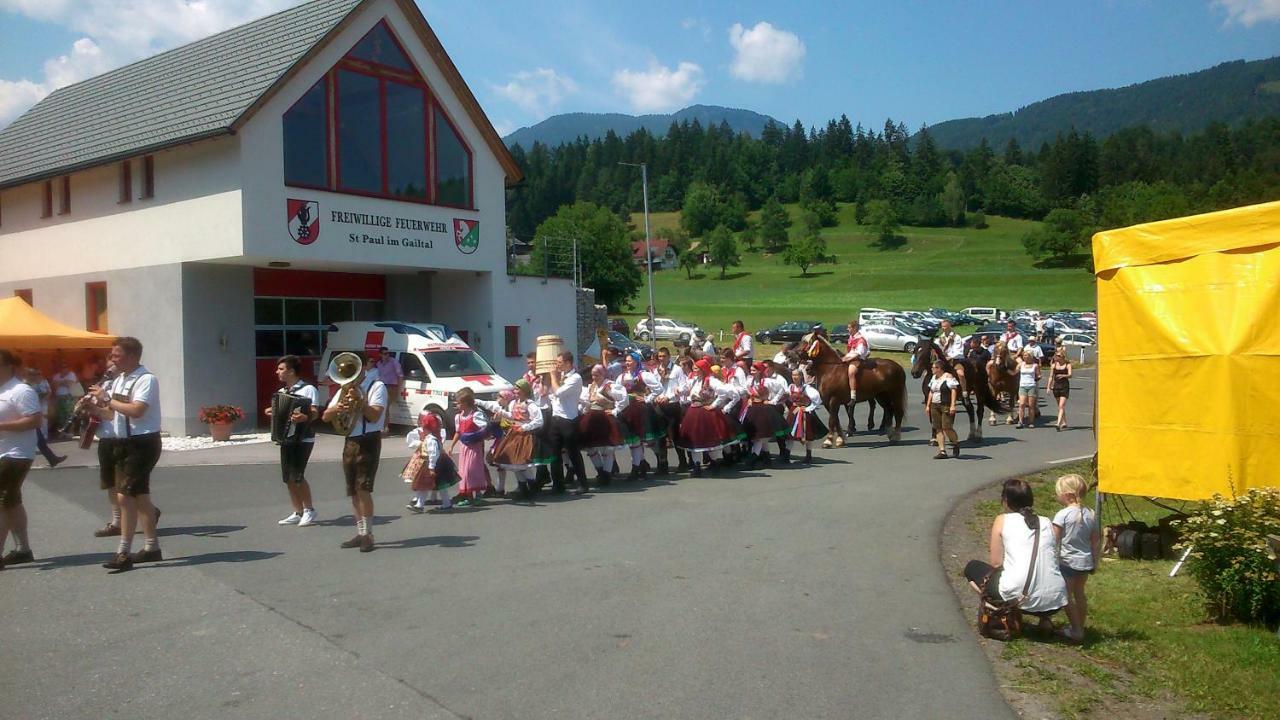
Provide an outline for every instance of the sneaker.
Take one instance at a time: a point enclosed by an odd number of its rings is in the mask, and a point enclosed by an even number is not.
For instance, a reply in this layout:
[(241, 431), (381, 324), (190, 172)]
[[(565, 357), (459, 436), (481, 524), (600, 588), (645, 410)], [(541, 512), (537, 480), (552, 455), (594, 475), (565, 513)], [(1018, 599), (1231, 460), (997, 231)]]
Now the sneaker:
[(306, 527), (316, 525), (315, 520), (316, 514), (314, 509), (305, 509), (299, 522), (298, 523), (298, 527)]
[(103, 564), (104, 568), (111, 570), (117, 573), (131, 570), (133, 566), (133, 561), (131, 556), (126, 553), (117, 553), (111, 560)]
[(296, 525), (301, 521), (302, 515), (296, 511), (278, 522), (279, 525)]
[(140, 563), (161, 561), (163, 558), (160, 547), (149, 550), (145, 549), (134, 554), (131, 559), (134, 564)]
[(32, 562), (34, 558), (32, 551), (28, 549), (24, 551), (15, 549), (4, 555), (2, 561), (6, 565), (17, 565)]
[(362, 542), (362, 536), (358, 535), (340, 544), (340, 547), (344, 549), (348, 549), (360, 547)]
[(94, 531), (94, 537), (104, 537), (119, 536), (121, 533), (121, 529), (119, 525), (109, 524), (104, 527)]

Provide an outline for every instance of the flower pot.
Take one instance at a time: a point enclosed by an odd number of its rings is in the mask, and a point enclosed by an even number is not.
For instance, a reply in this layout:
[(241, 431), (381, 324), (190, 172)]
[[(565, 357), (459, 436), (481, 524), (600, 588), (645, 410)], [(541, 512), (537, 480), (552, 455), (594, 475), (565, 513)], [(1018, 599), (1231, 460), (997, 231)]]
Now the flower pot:
[(211, 436), (214, 441), (226, 441), (230, 440), (233, 424), (231, 423), (210, 423), (209, 426)]

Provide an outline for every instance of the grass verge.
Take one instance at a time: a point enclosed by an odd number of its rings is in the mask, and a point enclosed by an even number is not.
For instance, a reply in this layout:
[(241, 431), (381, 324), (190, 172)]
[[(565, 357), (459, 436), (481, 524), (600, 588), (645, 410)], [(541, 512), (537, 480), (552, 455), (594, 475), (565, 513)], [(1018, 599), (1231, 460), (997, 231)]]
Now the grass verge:
[[(1198, 588), (1187, 573), (1169, 579), (1172, 561), (1124, 561), (1108, 557), (1089, 581), (1089, 626), (1085, 645), (1078, 647), (1028, 637), (1007, 643), (982, 641), (1012, 704), (1025, 712), (1047, 711), (1065, 718), (1102, 717), (1151, 717), (1275, 718), (1280, 707), (1280, 639), (1266, 629), (1236, 625), (1222, 626), (1209, 623)], [(969, 497), (953, 514), (944, 537), (951, 543), (944, 562), (970, 617), (974, 611), (974, 594), (955, 577), (968, 557), (984, 557), (990, 521), (999, 511), (998, 486)], [(1068, 472), (1088, 473), (1087, 463), (1077, 463), (1026, 476), (1036, 494), (1038, 511), (1049, 516), (1057, 509), (1052, 482)], [(1153, 524), (1169, 512), (1141, 498), (1123, 497), (1128, 508), (1139, 519)], [(1118, 521), (1115, 507), (1108, 502), (1102, 521), (1109, 524)]]

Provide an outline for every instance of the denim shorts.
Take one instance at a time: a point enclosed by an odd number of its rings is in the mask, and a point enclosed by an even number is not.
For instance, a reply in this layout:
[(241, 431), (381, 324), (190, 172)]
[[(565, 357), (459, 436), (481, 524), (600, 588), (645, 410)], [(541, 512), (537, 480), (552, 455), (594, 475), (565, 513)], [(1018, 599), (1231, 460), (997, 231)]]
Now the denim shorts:
[(1034, 387), (1019, 387), (1018, 394), (1019, 398), (1030, 397), (1035, 397), (1036, 392), (1036, 388)]
[(1059, 567), (1061, 575), (1065, 578), (1071, 578), (1093, 574), (1094, 570), (1080, 570), (1074, 569), (1066, 565), (1060, 565)]

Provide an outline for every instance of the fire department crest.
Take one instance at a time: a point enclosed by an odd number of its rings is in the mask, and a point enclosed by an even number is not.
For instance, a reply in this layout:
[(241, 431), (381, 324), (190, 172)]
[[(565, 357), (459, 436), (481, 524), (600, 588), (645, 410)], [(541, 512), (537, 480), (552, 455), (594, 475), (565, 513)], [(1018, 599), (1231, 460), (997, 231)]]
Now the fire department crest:
[(313, 243), (320, 237), (319, 204), (315, 201), (288, 199), (287, 204), (288, 220), (287, 224), (289, 233), (293, 240), (302, 245), (308, 245)]
[(479, 225), (478, 221), (474, 221), (462, 219), (454, 219), (454, 232), (455, 242), (459, 250), (465, 254), (472, 254), (477, 250), (479, 241)]

